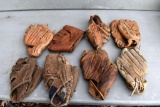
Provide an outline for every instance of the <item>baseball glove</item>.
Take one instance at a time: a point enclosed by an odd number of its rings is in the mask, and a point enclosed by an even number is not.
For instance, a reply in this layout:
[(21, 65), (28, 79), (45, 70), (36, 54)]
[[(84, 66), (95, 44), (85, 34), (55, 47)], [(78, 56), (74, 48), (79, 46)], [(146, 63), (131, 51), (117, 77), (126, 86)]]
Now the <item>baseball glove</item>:
[(110, 28), (104, 23), (102, 21), (98, 15), (93, 15), (95, 16), (91, 16), (89, 22), (89, 26), (86, 32), (87, 34), (87, 36), (90, 42), (93, 46), (95, 49), (102, 48), (103, 44), (109, 40), (110, 36)]
[(79, 71), (77, 67), (75, 66), (72, 67), (69, 63), (68, 61), (63, 55), (59, 54), (49, 54), (46, 58), (44, 69), (44, 73), (43, 75), (46, 89), (49, 91), (49, 97), (51, 100), (51, 104), (55, 106), (64, 106), (68, 104), (72, 96), (75, 91), (79, 78)]
[(24, 42), (27, 46), (27, 50), (29, 55), (32, 56), (38, 57), (49, 43), (50, 43), (53, 38), (54, 35), (53, 32), (50, 31), (47, 27), (48, 26), (42, 25), (30, 25), (28, 29), (27, 28), (26, 33), (24, 37)]
[(103, 50), (92, 50), (90, 51), (84, 51), (81, 58), (81, 63), (83, 74), (85, 79), (89, 80), (89, 86), (88, 90), (93, 97), (97, 99), (104, 100), (107, 95), (108, 94), (111, 87), (116, 79), (118, 73), (118, 69), (116, 65), (111, 63), (108, 57), (108, 54)]
[(145, 90), (147, 83), (147, 81), (145, 80), (143, 80), (143, 78), (147, 73), (147, 67), (148, 69), (147, 63), (145, 59), (141, 53), (139, 49), (140, 48), (134, 47), (136, 48), (130, 49), (124, 48), (121, 53), (120, 57), (117, 58), (117, 65), (120, 73), (125, 80), (126, 82), (127, 87), (132, 90), (132, 94), (131, 95), (135, 94), (133, 93), (140, 94)]
[(122, 20), (122, 19), (118, 21), (116, 20), (112, 21), (111, 26), (111, 32), (114, 39), (118, 47), (122, 48), (126, 47), (128, 48), (132, 48), (136, 47), (139, 43), (141, 38), (140, 37), (140, 33), (138, 25), (135, 21), (127, 20)]
[(41, 80), (42, 78), (42, 69), (39, 68), (36, 64), (36, 60), (33, 58), (20, 58), (12, 68), (12, 71), (10, 75), (11, 94), (10, 95), (11, 101), (14, 103), (18, 103), (20, 102), (26, 97), (34, 90)]
[(52, 41), (48, 47), (48, 48), (50, 51), (59, 52), (72, 52), (83, 37), (84, 36), (84, 32), (81, 30), (72, 26), (67, 25), (63, 27), (63, 29), (58, 32), (54, 37)]

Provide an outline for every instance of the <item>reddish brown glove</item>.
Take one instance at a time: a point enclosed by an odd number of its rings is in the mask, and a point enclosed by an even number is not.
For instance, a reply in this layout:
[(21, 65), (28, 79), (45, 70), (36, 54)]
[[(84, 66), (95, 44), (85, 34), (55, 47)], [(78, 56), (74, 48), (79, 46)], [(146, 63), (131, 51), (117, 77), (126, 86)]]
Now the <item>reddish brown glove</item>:
[(50, 43), (54, 35), (53, 32), (50, 31), (47, 27), (48, 26), (42, 25), (30, 25), (28, 29), (27, 28), (26, 33), (24, 37), (24, 43), (28, 46), (27, 49), (29, 55), (32, 56), (38, 57), (49, 43)]
[(79, 78), (79, 71), (77, 67), (75, 66), (72, 67), (69, 63), (68, 61), (63, 55), (59, 54), (49, 54), (46, 58), (44, 70), (44, 74), (43, 75), (46, 89), (49, 91), (49, 97), (51, 100), (51, 104), (55, 106), (64, 106), (68, 104), (69, 104), (70, 100), (72, 96), (75, 91), (75, 89), (77, 85)]
[(84, 35), (84, 32), (81, 30), (72, 26), (67, 25), (63, 27), (63, 29), (58, 32), (54, 37), (52, 41), (48, 47), (48, 48), (50, 51), (59, 52), (72, 52), (80, 41)]
[(127, 20), (122, 20), (122, 19), (118, 21), (116, 20), (112, 21), (111, 26), (111, 30), (112, 36), (113, 36), (118, 47), (122, 48), (126, 47), (131, 48), (133, 48), (139, 44), (141, 38), (140, 37), (140, 33), (138, 25), (135, 21)]
[(92, 50), (90, 51), (84, 51), (81, 58), (81, 63), (82, 69), (84, 76), (84, 78), (89, 80), (89, 87), (88, 89), (92, 96), (97, 99), (104, 100), (108, 93), (110, 89), (110, 88), (113, 84), (116, 79), (118, 73), (118, 69), (116, 65), (111, 63), (108, 57), (108, 54), (103, 50)]
[(103, 44), (109, 40), (110, 36), (110, 28), (104, 23), (102, 21), (98, 15), (93, 15), (95, 16), (91, 16), (89, 22), (89, 26), (86, 33), (87, 33), (87, 36), (90, 42), (93, 46), (94, 48), (99, 49), (97, 48), (102, 48)]
[(18, 103), (20, 102), (26, 97), (34, 90), (41, 80), (42, 76), (42, 69), (39, 68), (36, 64), (36, 60), (33, 58), (20, 58), (12, 68), (12, 71), (10, 75), (11, 94), (10, 95), (11, 101), (14, 103)]

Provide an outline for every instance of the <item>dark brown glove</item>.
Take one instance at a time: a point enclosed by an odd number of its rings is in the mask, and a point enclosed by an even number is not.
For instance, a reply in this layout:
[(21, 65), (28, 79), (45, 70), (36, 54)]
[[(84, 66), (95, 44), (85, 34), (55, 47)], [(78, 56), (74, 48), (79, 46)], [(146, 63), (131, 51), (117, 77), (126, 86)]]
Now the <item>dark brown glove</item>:
[(72, 52), (83, 37), (84, 36), (84, 32), (81, 30), (72, 26), (67, 25), (63, 27), (64, 28), (60, 30), (54, 37), (52, 41), (48, 47), (48, 48), (50, 51), (59, 52)]
[(28, 46), (27, 49), (29, 55), (32, 56), (38, 57), (46, 47), (51, 41), (54, 35), (53, 32), (50, 31), (47, 27), (48, 26), (42, 25), (30, 25), (28, 29), (27, 28), (26, 33), (24, 37), (24, 43)]
[(93, 15), (95, 16), (91, 16), (89, 22), (89, 26), (86, 33), (87, 33), (87, 36), (90, 42), (93, 46), (95, 49), (102, 48), (103, 44), (109, 40), (110, 36), (110, 28), (104, 23), (102, 21), (98, 15)]
[(18, 103), (20, 102), (32, 92), (40, 82), (42, 78), (42, 69), (39, 68), (36, 64), (36, 60), (33, 58), (20, 58), (12, 68), (12, 71), (10, 75), (11, 94), (10, 95), (11, 101), (14, 103)]
[(118, 69), (116, 65), (111, 63), (108, 57), (108, 54), (103, 50), (92, 50), (90, 51), (84, 51), (81, 58), (81, 63), (82, 69), (84, 76), (84, 78), (89, 80), (89, 87), (88, 89), (92, 96), (97, 99), (104, 100), (108, 93), (110, 89), (110, 88), (113, 84), (116, 79), (118, 73)]
[(44, 69), (44, 73), (43, 75), (46, 89), (49, 91), (49, 97), (51, 100), (51, 104), (55, 106), (64, 106), (68, 104), (69, 104), (70, 100), (72, 96), (75, 91), (75, 89), (77, 85), (79, 78), (79, 71), (77, 67), (75, 66), (72, 67), (69, 63), (68, 61), (63, 55), (59, 54), (49, 54), (46, 58)]
[(122, 48), (126, 47), (131, 48), (133, 48), (139, 44), (141, 38), (140, 37), (140, 33), (138, 25), (135, 21), (127, 20), (122, 20), (122, 19), (118, 21), (116, 20), (112, 21), (111, 26), (111, 30), (112, 36), (113, 36), (118, 47)]

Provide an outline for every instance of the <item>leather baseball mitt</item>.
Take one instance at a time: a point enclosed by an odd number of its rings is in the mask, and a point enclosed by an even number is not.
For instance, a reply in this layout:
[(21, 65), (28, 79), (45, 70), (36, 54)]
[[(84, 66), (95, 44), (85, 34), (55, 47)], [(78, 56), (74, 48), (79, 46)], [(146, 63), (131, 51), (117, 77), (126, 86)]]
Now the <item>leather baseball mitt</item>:
[(72, 96), (75, 91), (79, 78), (79, 71), (77, 67), (75, 66), (71, 66), (68, 61), (63, 55), (59, 54), (49, 54), (46, 58), (44, 69), (44, 73), (43, 75), (46, 89), (49, 91), (49, 97), (51, 100), (51, 104), (55, 106), (64, 106), (68, 104), (69, 103)]
[(118, 47), (122, 48), (126, 47), (128, 48), (132, 48), (136, 47), (139, 43), (141, 38), (140, 35), (140, 33), (138, 25), (136, 21), (126, 20), (121, 20), (123, 19), (117, 21), (117, 20), (112, 21), (111, 26), (111, 33)]
[(38, 57), (46, 47), (51, 41), (52, 40), (54, 35), (53, 32), (48, 29), (46, 25), (30, 25), (28, 29), (27, 28), (26, 33), (24, 37), (24, 42), (27, 46), (27, 50), (29, 55), (32, 56)]
[(32, 92), (40, 82), (42, 78), (42, 73), (43, 73), (41, 68), (39, 68), (36, 64), (36, 60), (34, 58), (30, 58), (26, 57), (27, 58), (20, 58), (12, 68), (12, 71), (10, 75), (11, 94), (10, 95), (11, 101), (14, 103), (18, 103), (20, 102)]
[(95, 49), (102, 48), (103, 44), (109, 40), (110, 36), (110, 28), (104, 23), (102, 21), (98, 15), (93, 15), (95, 16), (90, 16), (89, 25), (89, 26), (86, 32), (87, 34), (87, 36), (90, 42), (93, 46)]
[(134, 47), (136, 48), (130, 49), (124, 48), (121, 53), (120, 57), (117, 58), (117, 65), (120, 73), (125, 80), (126, 82), (127, 87), (132, 90), (132, 94), (131, 95), (135, 94), (133, 93), (140, 94), (145, 90), (147, 82), (146, 80), (143, 80), (143, 78), (147, 73), (147, 67), (148, 69), (147, 63), (145, 59), (141, 53), (139, 49), (140, 48)]
[(93, 97), (97, 99), (104, 100), (107, 95), (108, 94), (111, 87), (115, 81), (118, 73), (118, 69), (116, 65), (111, 63), (108, 57), (108, 53), (103, 50), (91, 50), (89, 51), (84, 51), (81, 58), (81, 65), (83, 73), (85, 79), (89, 80), (89, 86), (88, 90)]
[(72, 26), (67, 25), (63, 27), (64, 28), (60, 30), (54, 37), (52, 41), (48, 47), (48, 48), (50, 51), (59, 52), (72, 52), (83, 37), (84, 36), (84, 32), (81, 30)]

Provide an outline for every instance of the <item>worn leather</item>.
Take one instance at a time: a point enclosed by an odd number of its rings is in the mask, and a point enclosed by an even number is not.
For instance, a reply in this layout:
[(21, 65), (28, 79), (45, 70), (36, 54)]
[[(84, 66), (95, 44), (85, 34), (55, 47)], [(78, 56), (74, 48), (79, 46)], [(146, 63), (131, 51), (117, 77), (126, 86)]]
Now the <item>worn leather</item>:
[(46, 25), (30, 25), (28, 29), (27, 28), (26, 33), (24, 37), (24, 42), (27, 46), (27, 50), (29, 55), (32, 56), (38, 57), (46, 47), (50, 43), (53, 38), (54, 35), (53, 32), (48, 29)]
[(138, 25), (136, 21), (126, 20), (120, 19), (122, 20), (116, 20), (112, 21), (111, 26), (111, 32), (114, 39), (118, 47), (122, 48), (126, 47), (128, 48), (132, 48), (136, 47), (139, 43), (141, 39), (141, 37)]
[(20, 102), (30, 94), (31, 94), (31, 93), (37, 86), (41, 80), (42, 78), (42, 69), (37, 66), (36, 64), (36, 60), (34, 58), (30, 58), (26, 57), (27, 58), (20, 58), (12, 68), (12, 71), (10, 75), (11, 94), (10, 95), (11, 101), (14, 103), (18, 103)]
[(103, 44), (109, 40), (110, 36), (110, 28), (104, 23), (102, 21), (98, 15), (92, 15), (94, 16), (90, 16), (89, 25), (89, 26), (86, 32), (87, 34), (87, 36), (91, 44), (92, 44), (95, 49), (102, 48)]
[(84, 36), (84, 32), (81, 30), (72, 26), (67, 25), (62, 28), (64, 29), (62, 29), (56, 34), (48, 47), (48, 48), (50, 51), (59, 52), (72, 52), (78, 44), (83, 37)]
[(72, 96), (75, 91), (79, 78), (79, 71), (78, 67), (74, 66), (71, 66), (66, 58), (61, 54), (49, 54), (46, 58), (44, 69), (44, 71), (43, 75), (46, 89), (49, 91), (49, 96), (51, 100), (51, 104), (55, 106), (64, 106), (68, 104), (69, 104), (70, 100)]
[(148, 67), (147, 62), (140, 51), (139, 48), (136, 47), (132, 49), (124, 48), (121, 53), (121, 54), (117, 59), (117, 65), (120, 73), (126, 82), (127, 87), (132, 90), (132, 96), (134, 93), (139, 94), (143, 93), (143, 91), (144, 91), (146, 87), (147, 81), (143, 79), (144, 77), (147, 73), (147, 71)]
[(103, 50), (92, 50), (88, 51), (84, 51), (81, 58), (81, 65), (83, 73), (85, 79), (89, 80), (89, 86), (88, 90), (93, 97), (100, 100), (104, 100), (108, 93), (111, 87), (116, 79), (118, 73), (118, 69), (116, 65), (111, 63), (108, 57), (108, 53)]

